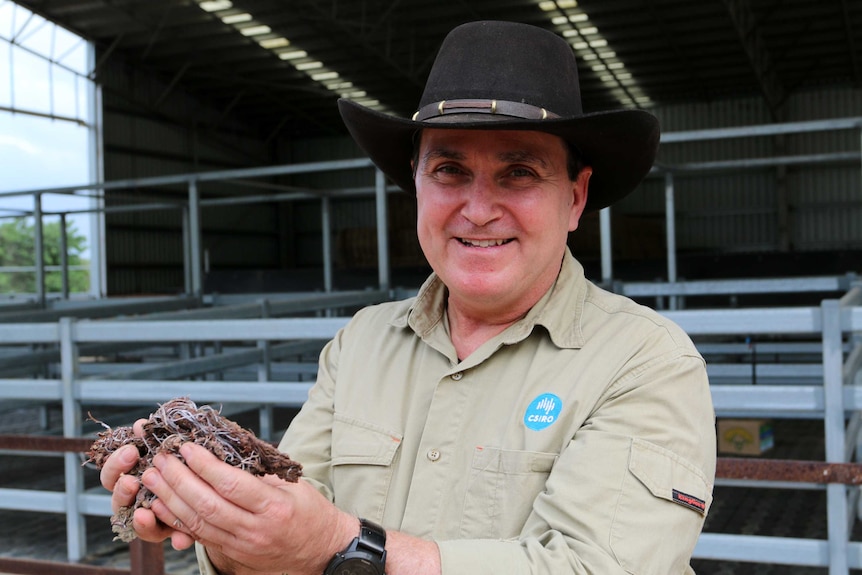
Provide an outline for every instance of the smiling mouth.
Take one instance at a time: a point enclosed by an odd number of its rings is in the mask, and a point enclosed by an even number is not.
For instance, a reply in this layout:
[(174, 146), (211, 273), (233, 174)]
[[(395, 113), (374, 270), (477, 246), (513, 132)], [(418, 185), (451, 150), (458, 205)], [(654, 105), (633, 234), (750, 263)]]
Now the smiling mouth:
[(503, 245), (513, 241), (512, 239), (501, 239), (479, 240), (474, 240), (463, 238), (457, 238), (462, 244), (471, 247), (477, 247), (482, 248), (495, 247)]

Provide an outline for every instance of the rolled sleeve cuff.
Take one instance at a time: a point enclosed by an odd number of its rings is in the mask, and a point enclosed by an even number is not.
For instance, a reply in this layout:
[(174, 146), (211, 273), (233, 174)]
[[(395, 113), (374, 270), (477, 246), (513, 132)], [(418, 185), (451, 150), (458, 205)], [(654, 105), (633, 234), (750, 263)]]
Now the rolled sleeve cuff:
[(199, 569), (201, 575), (221, 575), (213, 566), (208, 557), (205, 547), (199, 543), (195, 542), (195, 550)]

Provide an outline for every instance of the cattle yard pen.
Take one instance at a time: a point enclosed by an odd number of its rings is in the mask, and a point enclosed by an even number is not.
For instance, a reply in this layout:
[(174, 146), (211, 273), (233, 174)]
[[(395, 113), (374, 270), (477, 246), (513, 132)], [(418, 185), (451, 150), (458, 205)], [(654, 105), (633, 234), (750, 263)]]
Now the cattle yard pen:
[[(223, 404), (228, 413), (253, 408), (259, 412), (261, 436), (272, 435), (270, 416), (273, 406), (300, 407), (313, 381), (318, 349), (350, 319), (342, 310), (332, 317), (263, 317), (235, 319), (189, 319), (190, 311), (158, 312), (129, 319), (98, 320), (63, 317), (58, 320), (29, 323), (0, 323), (1, 365), (20, 374), (0, 380), (0, 398), (5, 403), (61, 403), (64, 438), (81, 438), (87, 408), (152, 407), (173, 397), (187, 395), (199, 403)], [(718, 415), (820, 419), (824, 424), (826, 464), (845, 464), (856, 460), (862, 409), (862, 288), (854, 279), (852, 288), (839, 298), (823, 300), (820, 306), (710, 310), (674, 310), (662, 312), (688, 332), (708, 359), (712, 393)], [(847, 573), (849, 568), (862, 568), (862, 543), (849, 541), (849, 531), (857, 516), (858, 487), (839, 483), (762, 480), (763, 472), (751, 479), (718, 479), (736, 486), (826, 489), (828, 540), (703, 533), (694, 555), (698, 558), (829, 567), (832, 574)], [(101, 488), (85, 489), (80, 455), (65, 452), (65, 492), (0, 488), (0, 508), (66, 514), (68, 559), (75, 562), (85, 554), (84, 515), (110, 515), (109, 497)], [(380, 299), (381, 293), (320, 294), (321, 302), (338, 297), (332, 304), (342, 309)], [(750, 363), (751, 346), (744, 340), (759, 337), (761, 363)], [(279, 303), (240, 307), (240, 312), (264, 314)], [(836, 290), (848, 278), (833, 278)], [(207, 308), (196, 311), (215, 314), (222, 310)], [(226, 306), (222, 313), (238, 312), (235, 306)], [(769, 355), (781, 358), (779, 362), (769, 362)]]

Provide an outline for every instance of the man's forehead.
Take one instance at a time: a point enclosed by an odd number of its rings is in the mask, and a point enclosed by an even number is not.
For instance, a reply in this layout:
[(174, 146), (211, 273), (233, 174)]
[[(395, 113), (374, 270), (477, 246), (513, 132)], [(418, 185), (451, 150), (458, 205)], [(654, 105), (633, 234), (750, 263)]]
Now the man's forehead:
[(440, 157), (463, 159), (471, 154), (479, 152), (492, 153), (504, 159), (519, 160), (526, 160), (534, 157), (538, 158), (558, 152), (565, 152), (566, 144), (560, 137), (542, 132), (534, 131), (504, 130), (465, 130), (425, 129), (420, 136), (420, 154), (423, 158)]

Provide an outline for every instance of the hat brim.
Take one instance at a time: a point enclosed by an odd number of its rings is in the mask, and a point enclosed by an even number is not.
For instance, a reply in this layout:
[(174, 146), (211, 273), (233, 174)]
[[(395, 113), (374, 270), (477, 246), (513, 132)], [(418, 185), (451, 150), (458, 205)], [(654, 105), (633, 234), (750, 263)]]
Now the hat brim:
[(584, 162), (593, 168), (585, 211), (595, 211), (615, 203), (633, 191), (651, 169), (657, 152), (660, 135), (659, 123), (653, 115), (641, 110), (618, 110), (590, 113), (573, 118), (536, 120), (503, 119), (485, 114), (477, 114), (452, 122), (418, 122), (381, 113), (342, 98), (338, 103), (342, 118), (353, 138), (375, 164), (397, 185), (405, 191), (416, 194), (410, 162), (413, 152), (413, 139), (416, 132), (424, 128), (445, 129), (516, 130), (534, 130), (556, 135), (580, 149)]

